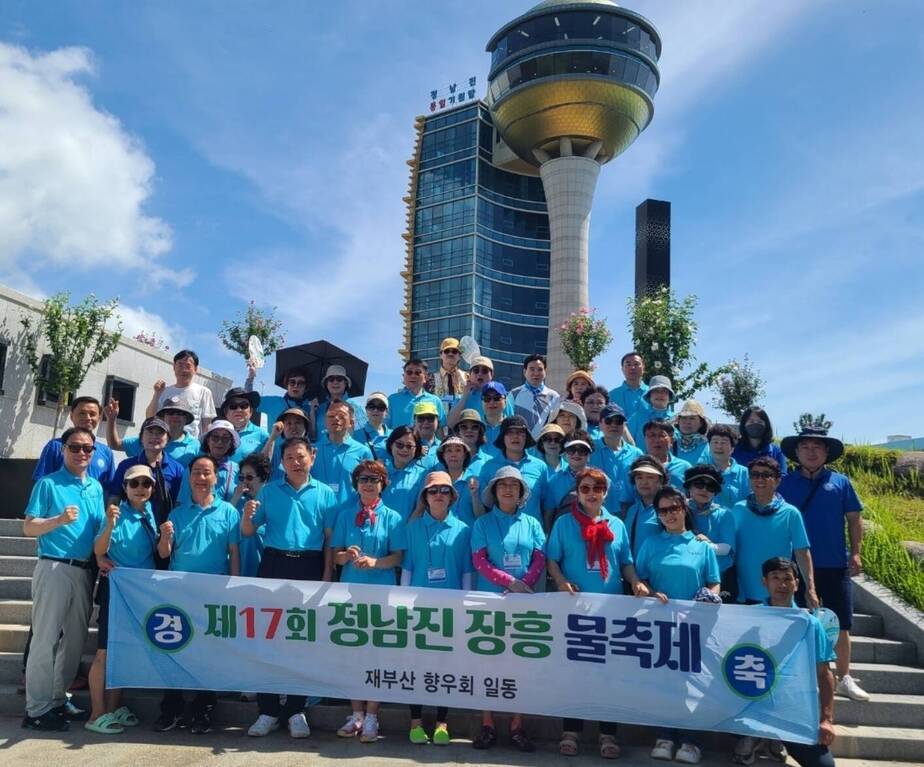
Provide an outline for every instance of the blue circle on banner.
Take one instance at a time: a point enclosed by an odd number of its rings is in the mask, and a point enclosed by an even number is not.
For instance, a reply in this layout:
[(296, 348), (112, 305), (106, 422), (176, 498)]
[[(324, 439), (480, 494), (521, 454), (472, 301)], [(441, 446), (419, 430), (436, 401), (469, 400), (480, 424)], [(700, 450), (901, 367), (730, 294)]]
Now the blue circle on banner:
[(751, 644), (742, 644), (731, 648), (726, 654), (723, 660), (723, 675), (727, 684), (737, 694), (752, 701), (770, 694), (776, 680), (776, 665), (772, 656), (765, 650), (759, 646)]
[(161, 605), (152, 609), (148, 614), (145, 620), (145, 634), (149, 643), (159, 650), (165, 652), (176, 652), (186, 647), (192, 639), (194, 634), (193, 624), (187, 613), (178, 607), (171, 605)]

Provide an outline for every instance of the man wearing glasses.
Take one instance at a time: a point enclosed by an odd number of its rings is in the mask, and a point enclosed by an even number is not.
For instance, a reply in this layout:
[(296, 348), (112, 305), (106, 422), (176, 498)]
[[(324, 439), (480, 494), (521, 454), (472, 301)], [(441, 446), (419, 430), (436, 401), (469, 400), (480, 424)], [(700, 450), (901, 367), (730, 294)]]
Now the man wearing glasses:
[(99, 482), (87, 475), (94, 451), (95, 436), (88, 428), (72, 427), (61, 434), (64, 467), (38, 480), (25, 510), (24, 535), (38, 538), (38, 560), (32, 577), (32, 641), (26, 669), (26, 715), (23, 728), (48, 731), (67, 730), (69, 725), (65, 712), (67, 684), (75, 677), (86, 635), (91, 606), (92, 580), (95, 572), (91, 567), (94, 539), (105, 524), (103, 489)]
[[(450, 411), (447, 420), (450, 428), (454, 428), (460, 419), (463, 410), (475, 409), (484, 420), (486, 416), (483, 398), (487, 393), (486, 386), (493, 382), (494, 374), (493, 362), (487, 357), (480, 356), (473, 358), (468, 376), (468, 381), (462, 394)], [(497, 384), (503, 391), (503, 408), (497, 421), (497, 425), (503, 418), (514, 414), (513, 402), (507, 396), (506, 388), (501, 384)], [(497, 394), (498, 390), (494, 389), (496, 396), (501, 396)]]
[[(79, 396), (70, 403), (70, 419), (73, 426), (85, 428), (95, 435), (102, 415), (102, 407), (98, 400), (90, 396)], [(63, 439), (59, 437), (51, 440), (44, 446), (32, 477), (35, 483), (45, 476), (61, 469), (64, 464), (64, 456)], [(96, 442), (93, 454), (87, 468), (87, 475), (105, 484), (109, 483), (115, 470), (115, 464), (111, 448), (102, 442)]]
[(440, 344), (440, 367), (434, 376), (433, 381), (432, 392), (442, 400), (446, 409), (452, 408), (467, 391), (466, 386), (468, 378), (467, 374), (458, 367), (461, 357), (458, 339), (447, 337)]
[(414, 408), (422, 402), (431, 402), (436, 406), (440, 426), (445, 425), (446, 417), (442, 401), (435, 395), (425, 391), (424, 386), (427, 373), (427, 365), (425, 361), (418, 359), (410, 359), (403, 365), (403, 389), (388, 396), (388, 412), (386, 418), (387, 426), (392, 429), (401, 426), (414, 427)]
[(589, 465), (598, 468), (606, 474), (610, 482), (606, 500), (607, 509), (615, 513), (619, 513), (621, 500), (626, 493), (629, 486), (629, 468), (634, 460), (642, 455), (642, 451), (624, 440), (626, 417), (624, 410), (618, 404), (610, 403), (601, 411), (600, 424), (602, 437), (594, 442), (595, 448), (589, 460)]

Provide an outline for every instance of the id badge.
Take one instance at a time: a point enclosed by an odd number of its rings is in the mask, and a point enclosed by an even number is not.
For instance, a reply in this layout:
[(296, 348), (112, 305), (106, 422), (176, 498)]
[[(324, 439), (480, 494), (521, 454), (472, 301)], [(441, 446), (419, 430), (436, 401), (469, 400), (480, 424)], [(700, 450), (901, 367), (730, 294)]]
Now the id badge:
[(587, 564), (587, 572), (600, 572), (600, 561), (598, 560), (591, 564)]
[(522, 557), (518, 554), (514, 554), (504, 553), (503, 566), (505, 570), (513, 570), (522, 568)]
[(328, 485), (331, 490), (335, 493), (339, 492), (340, 483), (338, 482), (336, 483), (331, 483)]
[(439, 582), (444, 582), (446, 579), (446, 568), (428, 568), (427, 575), (428, 573), (428, 581), (432, 583)]

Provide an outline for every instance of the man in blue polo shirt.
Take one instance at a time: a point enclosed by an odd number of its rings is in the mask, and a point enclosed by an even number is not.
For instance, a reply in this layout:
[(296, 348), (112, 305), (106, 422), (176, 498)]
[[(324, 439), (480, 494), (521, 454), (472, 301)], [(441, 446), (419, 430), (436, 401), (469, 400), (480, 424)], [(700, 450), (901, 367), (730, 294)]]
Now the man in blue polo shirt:
[(442, 400), (423, 389), (428, 367), (425, 361), (418, 359), (410, 359), (403, 366), (403, 388), (399, 391), (390, 395), (388, 401), (387, 426), (392, 429), (404, 425), (414, 427), (414, 408), (423, 401), (432, 402), (436, 407), (439, 417), (439, 425), (444, 427), (446, 418)]
[[(96, 479), (105, 486), (111, 481), (115, 468), (115, 464), (111, 449), (103, 442), (95, 440), (96, 431), (102, 416), (102, 406), (96, 398), (89, 396), (79, 396), (70, 403), (70, 419), (74, 427), (79, 427), (89, 430), (94, 436), (94, 452), (86, 470), (89, 477)], [(31, 479), (36, 482), (43, 477), (61, 469), (64, 464), (63, 436), (51, 440), (44, 446)]]
[(810, 543), (817, 593), (823, 604), (837, 615), (841, 630), (835, 647), (837, 654), (837, 693), (859, 701), (869, 701), (869, 696), (850, 675), (852, 612), (852, 576), (860, 574), (863, 530), (861, 517), (862, 505), (849, 479), (844, 475), (828, 468), (826, 464), (833, 462), (844, 453), (843, 443), (827, 434), (825, 430), (805, 427), (799, 435), (783, 438), (781, 448), (785, 456), (799, 464), (798, 471), (789, 472), (780, 482), (779, 491), (783, 498), (801, 511)]
[(645, 406), (643, 398), (649, 387), (642, 380), (645, 371), (644, 362), (640, 354), (636, 351), (632, 351), (622, 356), (621, 367), (625, 379), (623, 383), (609, 392), (610, 402), (619, 406), (623, 411), (628, 419), (636, 413), (638, 409)]
[(66, 686), (76, 674), (86, 636), (91, 606), (92, 580), (95, 572), (91, 567), (94, 540), (105, 523), (103, 489), (99, 482), (88, 475), (88, 468), (94, 454), (94, 433), (85, 427), (73, 427), (62, 433), (63, 467), (41, 478), (34, 487), (25, 512), (24, 535), (38, 538), (38, 560), (32, 577), (32, 641), (26, 667), (26, 715), (23, 728), (56, 732), (68, 729), (68, 721), (65, 714)]
[(313, 457), (311, 470), (312, 476), (331, 489), (338, 503), (342, 508), (358, 498), (351, 479), (353, 470), (362, 460), (372, 460), (371, 450), (351, 437), (354, 422), (352, 410), (348, 404), (339, 400), (330, 404), (325, 414), (325, 429), (328, 435), (319, 442), (316, 453)]

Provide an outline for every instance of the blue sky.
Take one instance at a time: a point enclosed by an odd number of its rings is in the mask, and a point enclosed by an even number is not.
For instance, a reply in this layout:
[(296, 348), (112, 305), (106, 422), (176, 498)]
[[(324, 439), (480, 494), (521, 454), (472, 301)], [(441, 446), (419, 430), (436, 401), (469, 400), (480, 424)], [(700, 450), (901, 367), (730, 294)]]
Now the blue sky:
[[(415, 115), (426, 111), (430, 90), (475, 74), (483, 93), (489, 60), (483, 46), (500, 25), (529, 8), (529, 3), (486, 0), (459, 2), (32, 2), (7, 0), (0, 7), (0, 282), (37, 296), (63, 289), (120, 297), (127, 331), (147, 330), (197, 349), (205, 365), (240, 380), (242, 365), (216, 341), (219, 322), (251, 299), (277, 308), (291, 342), (328, 338), (370, 361), (369, 391), (399, 386), (404, 210)], [(911, 1), (638, 2), (628, 4), (654, 21), (663, 35), (662, 80), (653, 123), (634, 145), (601, 173), (591, 227), (591, 300), (613, 327), (617, 341), (599, 364), (601, 381), (618, 384), (618, 357), (628, 347), (625, 302), (634, 282), (634, 207), (648, 196), (673, 203), (673, 285), (700, 297), (698, 358), (716, 364), (748, 354), (767, 381), (766, 407), (782, 433), (802, 411), (826, 412), (839, 436), (874, 443), (890, 433), (924, 434), (920, 383), (924, 373), (924, 99), (924, 5)]]

